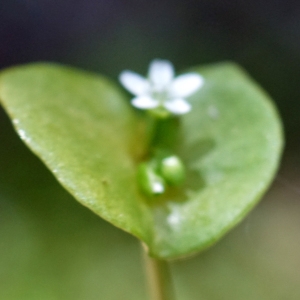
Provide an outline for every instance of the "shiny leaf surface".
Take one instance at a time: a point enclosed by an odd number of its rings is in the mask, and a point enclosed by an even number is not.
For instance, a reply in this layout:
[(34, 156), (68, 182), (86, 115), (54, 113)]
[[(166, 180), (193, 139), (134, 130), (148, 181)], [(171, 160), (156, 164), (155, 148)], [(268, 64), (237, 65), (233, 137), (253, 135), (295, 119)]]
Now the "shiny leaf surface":
[(147, 244), (151, 255), (162, 258), (175, 258), (187, 255), (210, 246), (241, 220), (257, 202), (268, 187), (277, 168), (282, 146), (282, 137), (280, 121), (272, 104), (264, 92), (235, 65), (223, 64), (194, 69), (205, 77), (204, 87), (189, 99), (193, 108), (192, 112), (182, 117), (177, 138), (174, 142), (174, 150), (187, 166), (187, 180), (183, 187), (170, 189), (164, 196), (149, 199), (139, 191), (136, 176), (137, 166), (148, 138), (142, 121), (130, 106), (128, 101), (116, 85), (100, 76), (53, 64), (34, 64), (10, 69), (3, 72), (0, 79), (0, 94), (1, 100), (21, 138), (48, 167), (64, 187), (80, 202), (106, 220), (141, 239)]

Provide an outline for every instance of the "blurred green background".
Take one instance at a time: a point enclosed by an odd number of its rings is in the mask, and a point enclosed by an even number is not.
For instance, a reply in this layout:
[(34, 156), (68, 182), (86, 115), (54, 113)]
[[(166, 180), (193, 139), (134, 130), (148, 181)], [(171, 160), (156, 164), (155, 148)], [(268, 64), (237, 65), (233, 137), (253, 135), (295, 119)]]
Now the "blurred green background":
[[(168, 0), (164, 1), (96, 0), (0, 0), (0, 67), (4, 68), (22, 63), (45, 60), (59, 62), (102, 73), (115, 79), (125, 67), (145, 74), (149, 61), (154, 58), (169, 58), (179, 70), (195, 65), (232, 59), (242, 65), (259, 84), (263, 86), (276, 102), (284, 123), (287, 141), (281, 169), (271, 189), (261, 203), (241, 224), (211, 249), (188, 260), (173, 263), (172, 268), (179, 300), (230, 300), (234, 299), (253, 300), (300, 299), (300, 186), (299, 168), (300, 94), (299, 84), (300, 74), (300, 2), (289, 0), (247, 1), (237, 0)], [(0, 110), (0, 299), (10, 300), (99, 299), (108, 300), (147, 299), (141, 261), (142, 257), (138, 240), (113, 227), (76, 202), (65, 192), (37, 158), (29, 152), (15, 134), (5, 113)]]

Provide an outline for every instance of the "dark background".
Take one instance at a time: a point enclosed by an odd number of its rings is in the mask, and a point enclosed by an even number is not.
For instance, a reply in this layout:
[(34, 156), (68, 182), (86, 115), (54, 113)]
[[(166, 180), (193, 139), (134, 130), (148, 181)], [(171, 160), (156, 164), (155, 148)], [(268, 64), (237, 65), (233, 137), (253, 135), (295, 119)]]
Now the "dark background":
[(300, 57), (300, 1), (282, 0), (254, 1), (226, 0), (147, 1), (139, 0), (132, 1), (109, 0), (66, 0), (62, 1), (46, 0), (2, 0), (0, 6), (0, 66), (4, 67), (27, 62), (44, 60), (64, 63), (99, 72), (116, 78), (119, 72), (125, 68), (130, 68), (144, 73), (150, 60), (157, 57), (169, 59), (180, 69), (195, 65), (227, 60), (232, 60), (241, 64), (271, 95), (277, 103), (285, 124), (289, 145), (294, 144), (299, 128), (298, 116), (300, 109), (299, 99)]
[[(179, 70), (195, 65), (230, 60), (240, 63), (251, 75), (273, 98), (283, 119), (286, 136), (286, 146), (282, 166), (273, 186), (262, 204), (236, 229), (211, 250), (189, 261), (174, 264), (173, 269), (178, 288), (179, 299), (191, 299), (225, 300), (229, 299), (258, 300), (300, 299), (299, 259), (300, 239), (299, 170), (300, 130), (300, 1), (293, 0), (244, 1), (240, 0), (131, 1), (111, 0), (0, 0), (0, 68), (36, 61), (54, 61), (102, 73), (116, 80), (119, 73), (126, 68), (145, 74), (149, 61), (155, 58), (163, 58), (171, 60)], [(63, 191), (44, 167), (22, 144), (15, 135), (5, 114), (2, 110), (0, 116), (0, 169), (0, 298), (9, 300), (38, 299), (145, 299), (142, 270), (139, 264), (139, 249), (135, 240), (104, 222), (80, 206)]]

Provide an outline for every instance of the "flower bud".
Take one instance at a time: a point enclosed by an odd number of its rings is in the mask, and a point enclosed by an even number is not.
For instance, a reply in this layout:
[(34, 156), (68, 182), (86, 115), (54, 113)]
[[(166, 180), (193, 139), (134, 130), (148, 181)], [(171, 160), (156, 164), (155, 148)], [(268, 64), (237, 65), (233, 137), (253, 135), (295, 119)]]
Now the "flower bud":
[(165, 191), (165, 183), (163, 178), (156, 173), (153, 167), (150, 163), (143, 163), (139, 165), (138, 174), (138, 181), (141, 188), (147, 195), (151, 196), (163, 194)]
[(171, 185), (178, 185), (182, 184), (185, 178), (185, 168), (182, 161), (181, 161), (179, 157), (172, 155), (162, 159), (160, 167), (160, 172), (164, 179)]

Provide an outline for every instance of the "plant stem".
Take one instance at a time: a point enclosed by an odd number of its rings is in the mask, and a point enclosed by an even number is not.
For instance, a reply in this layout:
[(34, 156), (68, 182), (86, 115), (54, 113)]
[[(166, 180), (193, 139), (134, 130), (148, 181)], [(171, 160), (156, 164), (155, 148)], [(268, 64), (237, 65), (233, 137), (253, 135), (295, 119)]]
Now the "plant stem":
[(170, 272), (168, 262), (163, 260), (159, 260), (154, 258), (149, 257), (144, 250), (144, 256), (145, 266), (148, 284), (148, 288), (151, 300), (175, 300), (173, 286)]
[(155, 142), (155, 138), (156, 138), (159, 121), (158, 119), (150, 115), (148, 115), (147, 118), (147, 122), (148, 126), (147, 131), (148, 138), (147, 142), (147, 146), (148, 152), (147, 154), (148, 156), (153, 149), (153, 147)]

